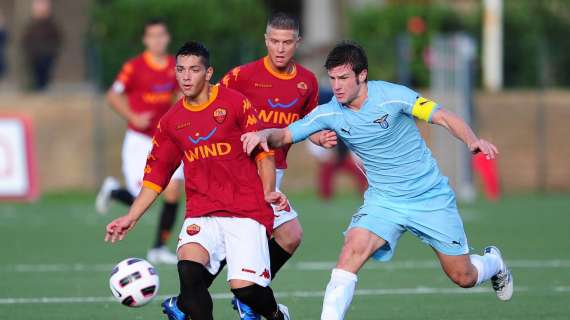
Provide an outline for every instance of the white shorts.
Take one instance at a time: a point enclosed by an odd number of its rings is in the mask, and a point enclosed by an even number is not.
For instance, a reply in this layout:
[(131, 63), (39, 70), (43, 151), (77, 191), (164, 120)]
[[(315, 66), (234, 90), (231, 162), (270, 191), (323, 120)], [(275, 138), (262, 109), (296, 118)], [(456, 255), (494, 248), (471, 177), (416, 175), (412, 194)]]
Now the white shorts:
[(188, 243), (198, 243), (209, 252), (209, 262), (205, 268), (212, 274), (216, 274), (220, 267), (220, 262), (226, 259), (228, 268), (227, 281), (234, 279), (249, 281), (264, 287), (268, 286), (271, 280), (270, 270), (270, 262), (267, 235), (265, 227), (253, 219), (229, 217), (201, 217), (185, 219), (179, 237), (177, 249)]
[[(279, 211), (275, 210), (275, 206), (273, 206), (275, 218), (274, 223), (274, 229), (277, 229), (281, 225), (298, 217), (297, 213), (294, 209), (289, 202), (288, 209)], [(276, 169), (276, 190), (280, 192), (280, 188), (283, 178), (285, 171), (284, 169)]]
[[(122, 149), (122, 169), (124, 176), (127, 190), (134, 196), (138, 195), (142, 187), (142, 182), (144, 174), (144, 169), (146, 165), (147, 157), (152, 148), (152, 139), (144, 134), (128, 129), (126, 132)], [(173, 175), (172, 179), (180, 180), (184, 179), (183, 167), (181, 163)]]

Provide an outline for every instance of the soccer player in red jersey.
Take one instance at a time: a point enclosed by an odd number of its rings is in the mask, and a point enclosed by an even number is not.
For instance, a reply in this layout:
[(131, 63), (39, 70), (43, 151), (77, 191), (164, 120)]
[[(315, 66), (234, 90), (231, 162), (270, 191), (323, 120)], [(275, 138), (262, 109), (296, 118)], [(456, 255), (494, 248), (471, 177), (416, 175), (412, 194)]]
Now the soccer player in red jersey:
[[(151, 139), (159, 119), (166, 113), (175, 101), (177, 94), (177, 87), (175, 73), (175, 60), (173, 56), (166, 54), (170, 38), (166, 24), (163, 20), (153, 19), (145, 23), (143, 40), (146, 50), (141, 54), (131, 59), (124, 64), (113, 85), (108, 91), (107, 98), (112, 108), (127, 121), (128, 125), (124, 140), (122, 152), (122, 167), (125, 180), (126, 188), (120, 188), (117, 180), (111, 176), (106, 178), (97, 197), (96, 208), (99, 213), (107, 213), (111, 198), (127, 205), (131, 205), (135, 197), (141, 190), (145, 160), (152, 147)], [(182, 168), (178, 168), (171, 182), (163, 194), (164, 202), (160, 216), (153, 248), (148, 252), (147, 259), (152, 263), (160, 263), (177, 264), (177, 257), (167, 249), (165, 245), (173, 228), (177, 211), (180, 186), (183, 176)]]
[[(280, 13), (274, 13), (269, 19), (266, 27), (265, 42), (267, 49), (267, 56), (244, 65), (236, 67), (227, 73), (220, 82), (223, 86), (237, 90), (246, 96), (259, 111), (259, 115), (263, 128), (283, 128), (306, 115), (316, 107), (318, 100), (318, 84), (315, 75), (310, 71), (294, 61), (294, 55), (300, 43), (299, 26), (298, 20), (288, 14)], [(285, 210), (275, 210), (274, 237), (270, 239), (269, 246), (271, 261), (271, 272), (273, 277), (293, 254), (301, 242), (302, 236), (302, 229), (297, 216), (297, 212), (289, 205)], [(290, 144), (275, 150), (277, 174), (276, 187), (280, 189), (281, 183), (287, 164), (286, 159)], [(258, 319), (247, 307), (238, 301), (234, 301), (234, 305), (238, 310), (242, 319)], [(318, 144), (319, 133), (310, 139)]]
[(142, 189), (127, 214), (111, 222), (107, 227), (106, 241), (121, 240), (135, 225), (166, 185), (182, 159), (184, 166), (185, 186), (187, 198), (186, 218), (179, 236), (178, 251), (178, 270), (180, 282), (180, 295), (165, 300), (161, 306), (170, 319), (185, 320), (187, 316), (193, 320), (212, 319), (212, 301), (206, 282), (207, 274), (216, 274), (222, 261), (227, 259), (229, 284), (234, 295), (246, 303), (259, 314), (268, 319), (289, 319), (287, 308), (277, 304), (269, 285), (271, 278), (267, 236), (271, 233), (274, 219), (271, 204), (282, 210), (287, 206), (287, 198), (275, 190), (275, 164), (273, 154), (269, 152), (259, 152), (250, 157), (243, 152), (240, 136), (244, 133), (261, 129), (256, 111), (247, 98), (237, 91), (209, 83), (214, 70), (209, 66), (209, 52), (201, 43), (188, 42), (177, 53), (176, 73), (178, 82), (184, 97), (162, 117), (158, 125), (153, 140), (153, 149), (148, 156)]

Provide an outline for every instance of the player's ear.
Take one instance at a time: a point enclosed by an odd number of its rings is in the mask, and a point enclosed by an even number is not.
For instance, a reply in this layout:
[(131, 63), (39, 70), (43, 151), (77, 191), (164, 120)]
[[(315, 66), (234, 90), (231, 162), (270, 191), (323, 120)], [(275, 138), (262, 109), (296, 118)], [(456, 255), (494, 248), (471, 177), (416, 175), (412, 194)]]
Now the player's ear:
[(206, 80), (209, 81), (210, 81), (213, 75), (214, 71), (213, 67), (211, 66), (206, 69)]
[(298, 48), (302, 40), (302, 37), (300, 36), (298, 36), (297, 39), (295, 46), (297, 48)]
[(367, 71), (368, 71), (367, 69), (363, 69), (358, 76), (359, 81), (362, 83), (366, 81), (367, 77)]

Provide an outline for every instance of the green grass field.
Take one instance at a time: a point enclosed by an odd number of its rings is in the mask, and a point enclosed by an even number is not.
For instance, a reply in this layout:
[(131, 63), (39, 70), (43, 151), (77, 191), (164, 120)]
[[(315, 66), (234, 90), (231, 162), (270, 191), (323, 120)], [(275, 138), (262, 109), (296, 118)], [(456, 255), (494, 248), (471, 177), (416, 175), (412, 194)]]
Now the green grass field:
[[(498, 203), (479, 202), (461, 207), (471, 247), (479, 253), (486, 244), (498, 245), (511, 265), (515, 279), (515, 294), (511, 302), (503, 303), (498, 301), (488, 285), (476, 289), (466, 290), (455, 287), (440, 270), (432, 250), (409, 234), (404, 236), (393, 261), (385, 264), (370, 261), (360, 274), (357, 291), (346, 319), (570, 319), (570, 239), (568, 231), (570, 224), (570, 195), (565, 195), (509, 197)], [(154, 235), (154, 226), (157, 220), (157, 209), (152, 210), (123, 242), (112, 246), (103, 242), (104, 227), (109, 220), (124, 211), (118, 204), (108, 216), (98, 216), (93, 209), (93, 195), (79, 194), (46, 195), (36, 204), (0, 204), (0, 211), (0, 319), (162, 319), (158, 298), (143, 308), (129, 309), (112, 300), (108, 285), (108, 279), (112, 265), (129, 256), (144, 257)], [(319, 319), (323, 293), (342, 242), (342, 232), (352, 214), (359, 205), (360, 199), (344, 195), (331, 203), (322, 203), (311, 195), (289, 194), (293, 204), (300, 213), (305, 232), (304, 244), (272, 285), (281, 302), (289, 306), (293, 319)], [(230, 305), (224, 272), (213, 286), (215, 319), (237, 319)], [(178, 288), (177, 275), (175, 266), (158, 266), (161, 283), (159, 298), (177, 293)]]

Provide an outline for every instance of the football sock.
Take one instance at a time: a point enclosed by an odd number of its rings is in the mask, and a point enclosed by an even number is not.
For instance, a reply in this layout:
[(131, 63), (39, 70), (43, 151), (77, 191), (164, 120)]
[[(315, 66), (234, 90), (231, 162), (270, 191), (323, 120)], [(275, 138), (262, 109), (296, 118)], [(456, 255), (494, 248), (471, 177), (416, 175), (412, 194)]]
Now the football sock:
[(116, 189), (111, 191), (111, 198), (120, 202), (124, 204), (125, 205), (130, 206), (132, 205), (134, 201), (134, 197), (128, 190), (124, 189)]
[(275, 279), (276, 274), (287, 261), (291, 258), (291, 254), (284, 249), (276, 242), (275, 237), (269, 240), (268, 248), (269, 247), (270, 260), (271, 272), (272, 280)]
[(225, 266), (227, 263), (226, 259), (225, 259), (220, 262), (220, 266), (218, 272), (215, 274), (214, 275), (209, 272), (206, 270), (205, 274), (204, 279), (205, 282), (207, 287), (209, 288), (213, 282), (222, 271)]
[(476, 286), (488, 280), (499, 272), (501, 267), (501, 259), (497, 256), (493, 254), (486, 254), (482, 256), (480, 255), (470, 255), (471, 262), (477, 270), (478, 274), (477, 277), (477, 281)]
[(203, 274), (207, 271), (204, 266), (196, 262), (186, 260), (178, 261), (178, 269), (180, 284), (180, 294), (178, 297), (177, 304), (178, 308), (193, 320), (213, 320), (213, 306), (212, 299), (205, 284)]
[(279, 320), (283, 319), (283, 314), (279, 311), (273, 292), (270, 287), (264, 287), (254, 284), (249, 286), (237, 289), (231, 289), (237, 299), (249, 306), (255, 312), (270, 320)]
[(331, 279), (327, 286), (324, 299), (321, 320), (337, 320), (344, 319), (345, 314), (351, 302), (354, 292), (357, 280), (357, 275), (347, 271), (335, 268), (332, 272)]
[(154, 246), (156, 248), (163, 246), (168, 240), (175, 222), (178, 206), (178, 202), (169, 203), (165, 201), (159, 218), (159, 223), (155, 241)]

